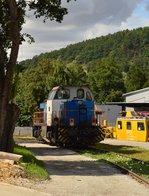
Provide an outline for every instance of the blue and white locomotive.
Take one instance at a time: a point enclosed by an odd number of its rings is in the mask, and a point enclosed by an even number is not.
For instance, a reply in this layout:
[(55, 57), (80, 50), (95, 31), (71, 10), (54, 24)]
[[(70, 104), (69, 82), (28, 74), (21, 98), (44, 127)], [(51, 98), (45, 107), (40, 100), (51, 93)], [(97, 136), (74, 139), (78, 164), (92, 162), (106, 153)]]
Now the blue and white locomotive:
[(74, 147), (91, 145), (101, 141), (104, 139), (104, 132), (102, 128), (97, 121), (98, 117), (95, 112), (95, 105), (93, 96), (90, 90), (87, 86), (83, 86), (79, 87), (75, 86), (59, 86), (53, 88), (48, 97), (46, 103), (40, 104), (40, 112), (35, 112), (33, 115), (33, 136), (40, 138), (48, 140), (50, 144), (55, 145), (69, 146)]

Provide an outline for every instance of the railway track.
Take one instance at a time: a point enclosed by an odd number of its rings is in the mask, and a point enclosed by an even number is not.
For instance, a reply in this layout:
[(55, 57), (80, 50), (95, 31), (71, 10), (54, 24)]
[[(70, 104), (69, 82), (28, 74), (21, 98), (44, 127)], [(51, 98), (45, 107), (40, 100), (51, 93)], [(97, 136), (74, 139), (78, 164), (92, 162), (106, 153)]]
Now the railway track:
[[(104, 161), (109, 164), (121, 171), (123, 174), (131, 176), (133, 178), (138, 181), (138, 182), (146, 185), (149, 186), (149, 180), (141, 176), (134, 172), (130, 171), (130, 170), (115, 163), (105, 159)], [(119, 153), (118, 153), (111, 151), (99, 149), (91, 147), (87, 148), (84, 150), (88, 150), (97, 154), (104, 153), (113, 153), (122, 157), (129, 158), (132, 160), (133, 160), (140, 163), (147, 164), (149, 165), (149, 162), (147, 161), (142, 160), (134, 158), (132, 158), (126, 155)], [(82, 152), (80, 153), (84, 152), (81, 150), (77, 150), (77, 152)]]
[(149, 186), (149, 180), (146, 179), (131, 171), (127, 169), (116, 164), (109, 161), (105, 161), (121, 171), (122, 173), (130, 176), (139, 182)]

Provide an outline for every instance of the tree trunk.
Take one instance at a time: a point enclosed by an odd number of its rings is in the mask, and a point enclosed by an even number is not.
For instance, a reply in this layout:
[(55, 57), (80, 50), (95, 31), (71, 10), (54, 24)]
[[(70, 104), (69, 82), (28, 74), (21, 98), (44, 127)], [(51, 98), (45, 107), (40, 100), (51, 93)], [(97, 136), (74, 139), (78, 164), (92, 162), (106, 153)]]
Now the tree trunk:
[[(9, 38), (11, 42), (11, 47), (10, 56), (8, 62), (5, 55), (0, 56), (0, 108), (0, 150), (12, 152), (13, 140), (13, 133), (15, 125), (16, 120), (18, 116), (19, 112), (18, 108), (12, 103), (11, 96), (11, 91), (13, 80), (14, 69), (16, 64), (18, 53), (20, 41), (20, 31), (18, 19), (17, 9), (17, 5), (15, 0), (6, 0), (6, 2), (8, 9), (8, 17), (7, 15), (8, 20), (6, 24), (9, 30)], [(0, 47), (0, 52), (1, 54), (5, 54), (5, 51), (3, 47)]]
[(19, 108), (14, 104), (13, 103), (8, 105), (7, 116), (4, 126), (5, 130), (3, 133), (2, 138), (0, 145), (0, 150), (8, 152), (12, 152), (13, 150), (14, 145), (13, 138), (13, 133), (15, 128), (15, 124), (20, 112)]

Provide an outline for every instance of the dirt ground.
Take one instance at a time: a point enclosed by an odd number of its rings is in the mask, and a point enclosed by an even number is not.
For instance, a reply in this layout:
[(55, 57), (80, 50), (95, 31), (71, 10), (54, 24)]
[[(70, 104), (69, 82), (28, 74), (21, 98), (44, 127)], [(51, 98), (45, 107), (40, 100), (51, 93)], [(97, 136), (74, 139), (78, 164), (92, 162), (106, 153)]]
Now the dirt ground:
[[(6, 178), (3, 182), (6, 182), (26, 187), (31, 189), (26, 189), (18, 187), (7, 186), (6, 184), (0, 184), (0, 195), (8, 196), (19, 195), (21, 190), (21, 196), (26, 196), (24, 195), (32, 196), (36, 195), (40, 196), (44, 195), (55, 196), (98, 196), (102, 195), (109, 196), (148, 196), (149, 191), (149, 187), (142, 184), (133, 179), (129, 176), (121, 174), (121, 172), (110, 165), (100, 162), (98, 163), (93, 159), (82, 156), (71, 150), (53, 147), (33, 141), (26, 142), (22, 141), (20, 144), (27, 147), (34, 152), (37, 158), (44, 161), (46, 169), (48, 170), (51, 180), (42, 182), (34, 182), (27, 179), (21, 168), (15, 166), (5, 165), (0, 164), (0, 174), (4, 173)], [(17, 176), (16, 178), (12, 172), (16, 171)], [(3, 173), (3, 166), (6, 169)], [(7, 170), (9, 166), (11, 170)]]
[(21, 185), (21, 183), (26, 182), (30, 183), (30, 181), (27, 176), (23, 169), (24, 168), (22, 168), (18, 165), (13, 164), (11, 161), (7, 160), (5, 160), (1, 159), (0, 162), (0, 182), (4, 182), (12, 184)]
[(8, 181), (6, 180), (10, 181), (9, 180), (11, 181), (11, 178), (16, 178), (14, 179), (21, 178), (25, 178), (26, 176), (24, 172), (21, 167), (20, 167), (16, 165), (14, 165), (4, 160), (0, 160), (0, 181)]
[(5, 160), (0, 160), (0, 182), (7, 183), (14, 185), (25, 187), (32, 189), (38, 189), (36, 188), (41, 187), (37, 190), (44, 189), (44, 184), (48, 183), (46, 182), (48, 181), (43, 181), (43, 182), (35, 180), (32, 179), (27, 176), (23, 169), (18, 165), (12, 164), (8, 162)]

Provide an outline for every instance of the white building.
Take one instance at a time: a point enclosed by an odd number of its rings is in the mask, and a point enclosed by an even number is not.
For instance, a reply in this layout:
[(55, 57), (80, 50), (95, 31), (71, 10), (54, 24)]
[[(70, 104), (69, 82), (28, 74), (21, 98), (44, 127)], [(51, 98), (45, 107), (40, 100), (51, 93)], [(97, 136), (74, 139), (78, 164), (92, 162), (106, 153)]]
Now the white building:
[(146, 88), (144, 88), (139, 90), (133, 91), (122, 95), (125, 97), (126, 103), (149, 103), (149, 87)]
[(113, 126), (114, 122), (115, 124), (116, 119), (121, 111), (137, 111), (135, 112), (142, 111), (149, 111), (149, 87), (134, 91), (124, 94), (123, 95), (124, 99), (125, 97), (125, 102), (107, 102), (106, 105), (98, 105), (99, 109), (101, 109), (105, 112), (104, 115), (104, 119), (108, 120), (109, 124), (109, 126)]
[(143, 111), (149, 111), (149, 87), (146, 88), (144, 88), (139, 90), (133, 91), (122, 95), (125, 97), (125, 102), (126, 100), (125, 104), (127, 112), (128, 110)]

